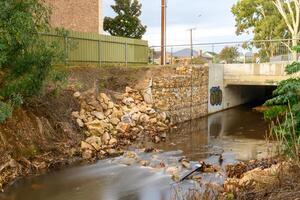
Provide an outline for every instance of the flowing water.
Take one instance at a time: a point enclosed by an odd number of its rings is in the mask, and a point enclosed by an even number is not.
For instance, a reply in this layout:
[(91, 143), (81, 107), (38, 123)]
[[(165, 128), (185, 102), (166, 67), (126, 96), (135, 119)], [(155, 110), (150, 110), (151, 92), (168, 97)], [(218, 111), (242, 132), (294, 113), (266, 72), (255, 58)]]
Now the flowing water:
[[(268, 129), (268, 125), (263, 119), (261, 114), (251, 110), (251, 107), (246, 106), (242, 106), (229, 110), (211, 115), (207, 117), (189, 122), (179, 125), (168, 134), (167, 141), (156, 146), (165, 151), (160, 153), (147, 153), (136, 151), (139, 158), (150, 162), (149, 167), (143, 167), (137, 163), (133, 163), (129, 166), (124, 164), (126, 158), (122, 157), (104, 160), (89, 166), (81, 166), (50, 173), (41, 176), (29, 178), (19, 181), (12, 186), (8, 188), (6, 192), (0, 195), (0, 199), (7, 200), (169, 200), (173, 194), (174, 183), (164, 168), (154, 167), (163, 163), (167, 166), (174, 166), (178, 165), (178, 159), (184, 156), (194, 161), (203, 160), (208, 163), (215, 164), (220, 164), (221, 170), (226, 164), (237, 162), (237, 160), (245, 160), (265, 157), (268, 153), (268, 145), (265, 139), (265, 134)], [(222, 182), (225, 177), (221, 174), (216, 173), (214, 174), (202, 175), (203, 181), (212, 182)], [(186, 181), (181, 187), (187, 187), (196, 185), (193, 181)], [(185, 169), (181, 169), (180, 176), (185, 175), (189, 171)], [(219, 163), (219, 156), (220, 152), (223, 156), (224, 162)], [(192, 162), (192, 168), (195, 167), (196, 162)]]

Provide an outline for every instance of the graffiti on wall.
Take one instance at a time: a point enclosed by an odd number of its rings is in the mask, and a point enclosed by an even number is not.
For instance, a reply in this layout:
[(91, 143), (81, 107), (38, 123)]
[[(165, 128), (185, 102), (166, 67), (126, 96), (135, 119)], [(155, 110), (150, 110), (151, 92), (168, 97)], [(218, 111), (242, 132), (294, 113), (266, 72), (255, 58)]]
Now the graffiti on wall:
[(223, 95), (223, 93), (219, 86), (217, 87), (212, 87), (210, 90), (210, 104), (213, 106), (217, 106), (222, 105)]

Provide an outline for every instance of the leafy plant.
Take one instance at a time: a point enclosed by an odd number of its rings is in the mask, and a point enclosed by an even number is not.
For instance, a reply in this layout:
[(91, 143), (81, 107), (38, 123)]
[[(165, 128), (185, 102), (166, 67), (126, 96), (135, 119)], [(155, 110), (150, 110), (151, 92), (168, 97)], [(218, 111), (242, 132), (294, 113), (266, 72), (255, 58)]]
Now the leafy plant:
[(111, 6), (117, 15), (117, 16), (113, 18), (109, 17), (105, 17), (104, 20), (104, 30), (109, 32), (111, 35), (116, 36), (127, 37), (132, 38), (141, 39), (144, 34), (145, 34), (146, 30), (147, 27), (142, 25), (140, 20), (139, 18), (141, 14), (141, 10), (142, 4), (137, 0), (115, 0), (115, 5)]
[[(292, 76), (297, 73), (300, 71), (300, 62), (294, 62), (287, 66), (285, 70), (288, 75), (291, 75), (292, 77), (279, 83), (277, 89), (273, 92), (274, 96), (271, 100), (266, 101), (265, 105), (268, 106), (268, 110), (264, 114), (266, 119), (276, 119), (277, 125), (272, 128), (272, 131), (276, 137), (281, 143), (281, 147), (284, 153), (298, 160), (299, 162), (300, 134), (300, 78)], [(300, 47), (296, 47), (295, 50), (299, 51)]]
[(11, 114), (12, 107), (22, 103), (25, 98), (37, 94), (41, 89), (46, 78), (51, 70), (53, 61), (54, 61), (59, 53), (57, 45), (53, 44), (48, 45), (39, 34), (41, 32), (45, 32), (49, 31), (49, 10), (45, 5), (43, 1), (37, 0), (24, 0), (20, 1), (2, 0), (0, 4), (0, 84), (1, 108), (2, 108), (0, 112), (2, 121)]
[(12, 106), (9, 101), (8, 103), (0, 101), (0, 123), (3, 123), (7, 118), (11, 117), (12, 113)]

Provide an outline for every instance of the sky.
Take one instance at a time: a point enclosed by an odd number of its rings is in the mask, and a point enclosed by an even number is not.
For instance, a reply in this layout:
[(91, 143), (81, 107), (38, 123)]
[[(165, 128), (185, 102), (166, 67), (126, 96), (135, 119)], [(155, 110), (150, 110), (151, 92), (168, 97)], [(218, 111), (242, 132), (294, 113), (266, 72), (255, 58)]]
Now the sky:
[[(168, 7), (167, 8), (167, 45), (185, 44), (189, 44), (190, 36), (188, 29), (195, 28), (193, 35), (193, 43), (207, 43), (239, 41), (247, 40), (251, 39), (251, 35), (236, 36), (235, 31), (235, 22), (234, 17), (231, 12), (231, 8), (237, 0), (167, 0)], [(142, 13), (141, 20), (143, 24), (147, 26), (147, 31), (143, 39), (148, 40), (150, 46), (155, 46), (160, 44), (160, 24), (161, 0), (139, 0), (142, 4)], [(114, 0), (103, 0), (104, 16), (114, 16), (113, 10), (111, 9), (110, 5), (114, 4)]]

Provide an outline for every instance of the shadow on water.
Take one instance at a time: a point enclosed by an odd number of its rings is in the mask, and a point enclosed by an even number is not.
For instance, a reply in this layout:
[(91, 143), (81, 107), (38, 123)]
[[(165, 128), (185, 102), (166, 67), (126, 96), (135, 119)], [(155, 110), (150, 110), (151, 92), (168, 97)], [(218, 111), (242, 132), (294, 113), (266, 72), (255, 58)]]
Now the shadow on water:
[[(164, 173), (164, 169), (157, 170), (156, 168), (144, 167), (137, 165), (127, 166), (119, 163), (120, 158), (115, 158), (101, 161), (90, 166), (82, 166), (51, 173), (37, 177), (29, 178), (19, 181), (7, 190), (4, 194), (0, 194), (0, 199), (7, 200), (97, 200), (169, 200), (172, 181), (170, 177)], [(267, 152), (267, 148), (264, 137), (268, 127), (261, 114), (253, 111), (247, 106), (242, 106), (236, 108), (212, 115), (204, 118), (181, 124), (176, 129), (172, 129), (168, 135), (167, 142), (158, 144), (157, 147), (166, 152), (155, 155), (143, 153), (139, 155), (140, 159), (149, 160), (154, 163), (163, 161), (167, 166), (178, 165), (178, 159), (183, 156), (195, 161), (202, 160), (214, 164), (218, 164), (218, 157), (216, 154), (223, 153), (224, 159), (223, 165), (241, 160), (259, 158), (265, 156)], [(210, 175), (209, 180), (214, 180), (213, 175)], [(187, 172), (183, 170), (181, 175)]]

